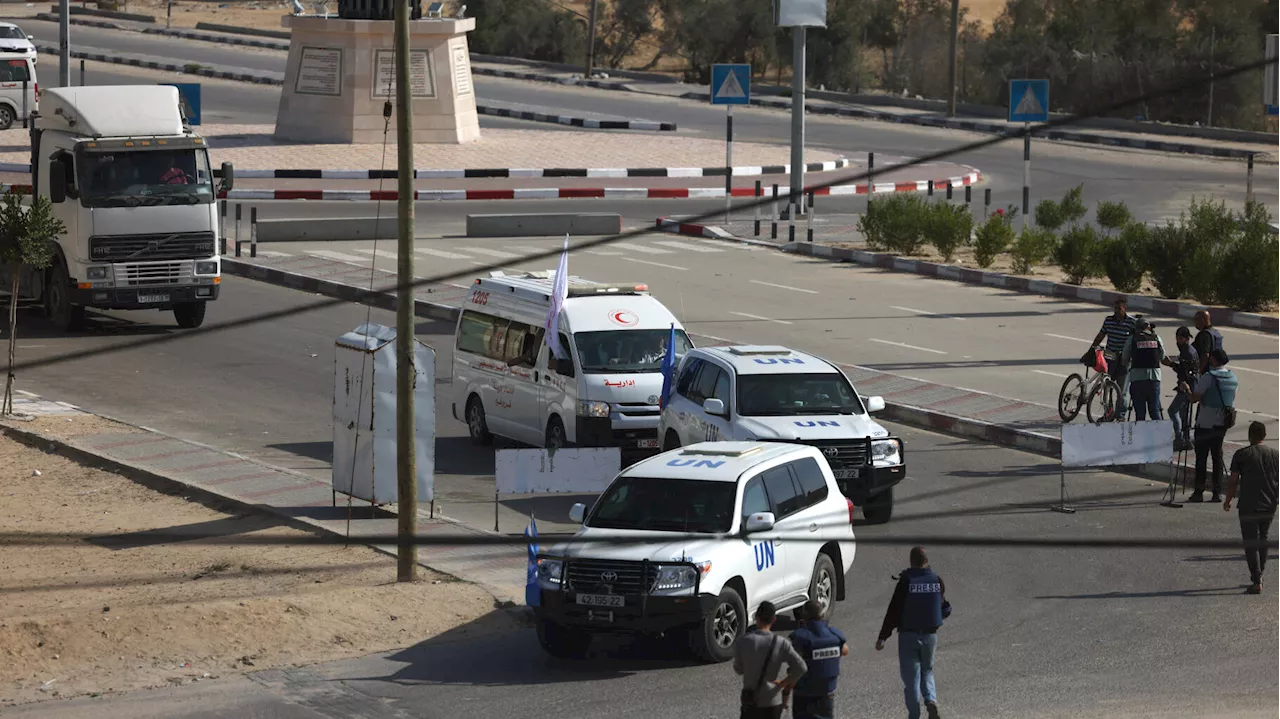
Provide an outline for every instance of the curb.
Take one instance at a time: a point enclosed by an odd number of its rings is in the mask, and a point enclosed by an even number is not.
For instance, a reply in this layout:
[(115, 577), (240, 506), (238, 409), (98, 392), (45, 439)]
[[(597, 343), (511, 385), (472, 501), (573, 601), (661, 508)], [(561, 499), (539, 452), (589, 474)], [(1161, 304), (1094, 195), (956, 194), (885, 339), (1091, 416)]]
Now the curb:
[(145, 27), (140, 30), (145, 34), (151, 34), (223, 44), (261, 48), (274, 50), (285, 51), (289, 50), (289, 43), (272, 42), (271, 40), (259, 40), (246, 37), (228, 36), (192, 31)]
[[(790, 174), (790, 165), (746, 166), (729, 168), (729, 172), (723, 167), (697, 168), (571, 168), (415, 169), (413, 175), (414, 179), (451, 179), (584, 178), (681, 177), (699, 177), (724, 176), (730, 172), (736, 177)], [(235, 174), (238, 179), (347, 179), (370, 180), (399, 178), (396, 169), (379, 170), (322, 169), (247, 170), (236, 169)], [(831, 161), (806, 164), (806, 173), (827, 172), (847, 168), (850, 164), (848, 157)], [(0, 163), (0, 172), (8, 172), (30, 174), (30, 164), (14, 163)], [(221, 177), (221, 170), (216, 168), (212, 171), (215, 177)]]
[[(116, 64), (205, 77), (268, 85), (282, 85), (282, 80), (258, 75), (211, 69), (194, 62), (180, 65), (160, 62), (133, 57), (125, 57), (94, 52), (71, 50), (69, 54), (72, 58), (112, 64)], [(54, 55), (60, 54), (57, 46), (34, 44), (39, 53)], [(193, 70), (186, 69), (192, 65), (197, 67)]]
[(650, 131), (676, 131), (677, 127), (675, 123), (670, 123), (636, 120), (603, 120), (543, 114), (535, 112), (477, 105), (477, 114), (499, 117), (597, 129), (645, 130)]

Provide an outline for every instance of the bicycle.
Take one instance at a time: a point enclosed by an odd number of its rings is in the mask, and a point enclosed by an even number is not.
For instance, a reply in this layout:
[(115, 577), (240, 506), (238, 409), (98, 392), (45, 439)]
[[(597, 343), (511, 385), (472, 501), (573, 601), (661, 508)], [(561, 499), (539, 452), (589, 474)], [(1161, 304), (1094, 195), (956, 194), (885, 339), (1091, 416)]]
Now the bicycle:
[[(1091, 363), (1092, 351), (1082, 361), (1086, 368), (1083, 378), (1079, 373), (1071, 373), (1064, 382), (1060, 391), (1058, 401), (1058, 410), (1060, 417), (1064, 423), (1070, 422), (1078, 416), (1081, 407), (1085, 407), (1088, 420), (1096, 424), (1116, 419), (1116, 410), (1121, 390), (1115, 380), (1106, 373), (1094, 372), (1090, 378)], [(1120, 359), (1104, 352), (1109, 363)]]

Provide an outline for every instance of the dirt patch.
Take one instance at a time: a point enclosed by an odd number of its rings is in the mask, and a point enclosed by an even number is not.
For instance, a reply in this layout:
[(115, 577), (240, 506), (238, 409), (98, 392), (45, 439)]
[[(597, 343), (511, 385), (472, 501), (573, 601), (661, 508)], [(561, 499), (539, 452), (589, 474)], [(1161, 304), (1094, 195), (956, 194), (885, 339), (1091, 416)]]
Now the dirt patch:
[[(214, 531), (220, 536), (303, 538), (311, 535), (277, 526), (263, 517), (227, 515), (147, 489), (116, 475), (88, 468), (0, 437), (0, 533), (67, 533), (92, 539), (49, 538), (40, 544), (15, 543), (0, 550), (0, 601), (0, 705), (207, 680), (226, 674), (361, 655), (414, 644), (460, 626), (449, 638), (510, 629), (517, 623), (504, 612), (493, 612), (493, 598), (476, 587), (424, 569), (418, 584), (395, 584), (395, 561), (366, 547), (236, 544), (148, 539), (146, 531)], [(39, 420), (57, 424), (65, 417)]]
[(0, 424), (10, 424), (19, 429), (37, 432), (44, 435), (64, 439), (88, 435), (111, 433), (140, 433), (144, 431), (136, 427), (82, 412), (73, 412), (63, 415), (43, 415), (24, 420), (12, 419), (0, 419)]

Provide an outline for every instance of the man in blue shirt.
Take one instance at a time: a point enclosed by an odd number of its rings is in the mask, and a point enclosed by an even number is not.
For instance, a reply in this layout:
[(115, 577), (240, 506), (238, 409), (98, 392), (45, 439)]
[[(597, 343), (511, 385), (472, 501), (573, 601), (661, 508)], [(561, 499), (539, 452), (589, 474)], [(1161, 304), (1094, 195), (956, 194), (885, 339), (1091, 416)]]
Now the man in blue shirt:
[(1101, 346), (1105, 337), (1104, 353), (1108, 364), (1108, 373), (1117, 384), (1120, 391), (1116, 406), (1116, 419), (1121, 420), (1127, 415), (1126, 405), (1128, 369), (1122, 360), (1122, 355), (1130, 337), (1134, 332), (1137, 320), (1127, 314), (1127, 298), (1122, 296), (1115, 301), (1114, 314), (1106, 317), (1099, 332), (1092, 343), (1096, 346)]
[(1202, 502), (1206, 481), (1207, 460), (1211, 454), (1213, 462), (1212, 503), (1221, 502), (1223, 471), (1223, 443), (1227, 427), (1225, 408), (1233, 408), (1238, 381), (1234, 373), (1224, 367), (1229, 360), (1223, 349), (1213, 349), (1208, 356), (1208, 371), (1199, 378), (1194, 389), (1184, 385), (1179, 388), (1190, 392), (1190, 401), (1201, 403), (1197, 411), (1194, 443), (1196, 460), (1195, 481), (1192, 494), (1187, 501), (1193, 503)]
[(945, 597), (945, 583), (930, 567), (924, 549), (918, 546), (910, 550), (910, 568), (903, 572), (890, 603), (876, 645), (876, 651), (882, 650), (886, 641), (896, 628), (899, 636), (898, 649), (900, 668), (909, 719), (920, 719), (922, 697), (930, 719), (939, 719), (933, 670), (937, 639), (937, 631), (950, 613), (950, 606)]
[(845, 635), (821, 619), (822, 607), (817, 601), (811, 600), (803, 606), (801, 614), (805, 621), (792, 633), (791, 642), (807, 665), (807, 671), (793, 689), (793, 719), (834, 719), (834, 696), (839, 675), (839, 659), (849, 653)]

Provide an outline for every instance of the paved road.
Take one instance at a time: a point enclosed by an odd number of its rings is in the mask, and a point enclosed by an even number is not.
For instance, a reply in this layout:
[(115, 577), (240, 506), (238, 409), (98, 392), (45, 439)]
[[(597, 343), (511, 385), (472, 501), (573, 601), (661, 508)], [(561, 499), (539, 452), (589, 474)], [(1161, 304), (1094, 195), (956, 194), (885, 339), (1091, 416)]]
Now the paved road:
[[(961, 549), (926, 540), (956, 610), (941, 633), (937, 665), (938, 689), (944, 716), (1040, 719), (1142, 717), (1234, 719), (1275, 716), (1277, 709), (1277, 620), (1272, 586), (1260, 597), (1244, 596), (1245, 566), (1235, 550), (1081, 550), (1010, 548)], [(111, 719), (210, 719), (231, 716), (313, 719), (341, 716), (356, 719), (451, 719), (462, 714), (493, 719), (679, 716), (724, 719), (735, 716), (736, 679), (729, 665), (699, 666), (672, 652), (610, 642), (598, 643), (590, 662), (554, 661), (540, 651), (530, 628), (470, 638), (460, 628), (399, 651), (296, 670), (214, 679), (183, 687), (6, 709), (6, 716)], [(1041, 457), (900, 427), (912, 449), (913, 475), (903, 486), (900, 512), (891, 525), (858, 528), (861, 543), (850, 579), (851, 596), (837, 607), (834, 621), (852, 641), (836, 700), (842, 715), (881, 719), (904, 716), (893, 648), (877, 654), (872, 647), (896, 574), (905, 565), (906, 545), (874, 545), (868, 539), (914, 542), (919, 537), (1089, 538), (1176, 537), (1198, 540), (1234, 538), (1235, 522), (1215, 506), (1199, 505), (1176, 511), (1158, 507), (1159, 486), (1102, 472), (1069, 477), (1079, 513), (1069, 517), (1045, 509), (1056, 498), (1057, 466)], [(344, 322), (344, 310), (306, 318), (315, 325)], [(305, 401), (273, 416), (303, 414), (311, 405)], [(206, 420), (220, 424), (223, 407), (206, 412)], [(293, 329), (283, 326), (282, 342), (297, 339)], [(250, 385), (247, 371), (234, 381)]]
[[(1217, 195), (1233, 203), (1243, 202), (1245, 173), (1242, 162), (1193, 157), (1179, 157), (1143, 151), (1041, 142), (1033, 146), (1033, 202), (1043, 197), (1055, 198), (1078, 183), (1085, 183), (1087, 200), (1124, 198), (1141, 220), (1155, 220), (1177, 216), (1193, 196)], [(487, 99), (561, 108), (567, 115), (575, 111), (652, 118), (676, 122), (684, 133), (723, 137), (724, 112), (701, 102), (477, 76), (477, 94)], [(844, 152), (872, 151), (903, 156), (918, 156), (989, 136), (962, 132), (893, 125), (879, 122), (813, 117), (808, 120), (808, 144)], [(143, 53), (197, 62), (283, 70), (285, 53), (78, 26), (72, 29), (72, 43), (125, 53)], [(982, 169), (999, 205), (1021, 202), (1022, 150), (1019, 143), (1006, 143), (951, 158)], [(789, 118), (784, 111), (742, 107), (735, 115), (735, 138), (746, 141), (786, 143), (789, 137)], [(1255, 188), (1259, 199), (1277, 212), (1277, 166), (1258, 166)], [(23, 25), (40, 40), (56, 41), (56, 24), (31, 20)], [(246, 92), (277, 94), (276, 88), (246, 88)], [(264, 105), (274, 109), (274, 98)]]

